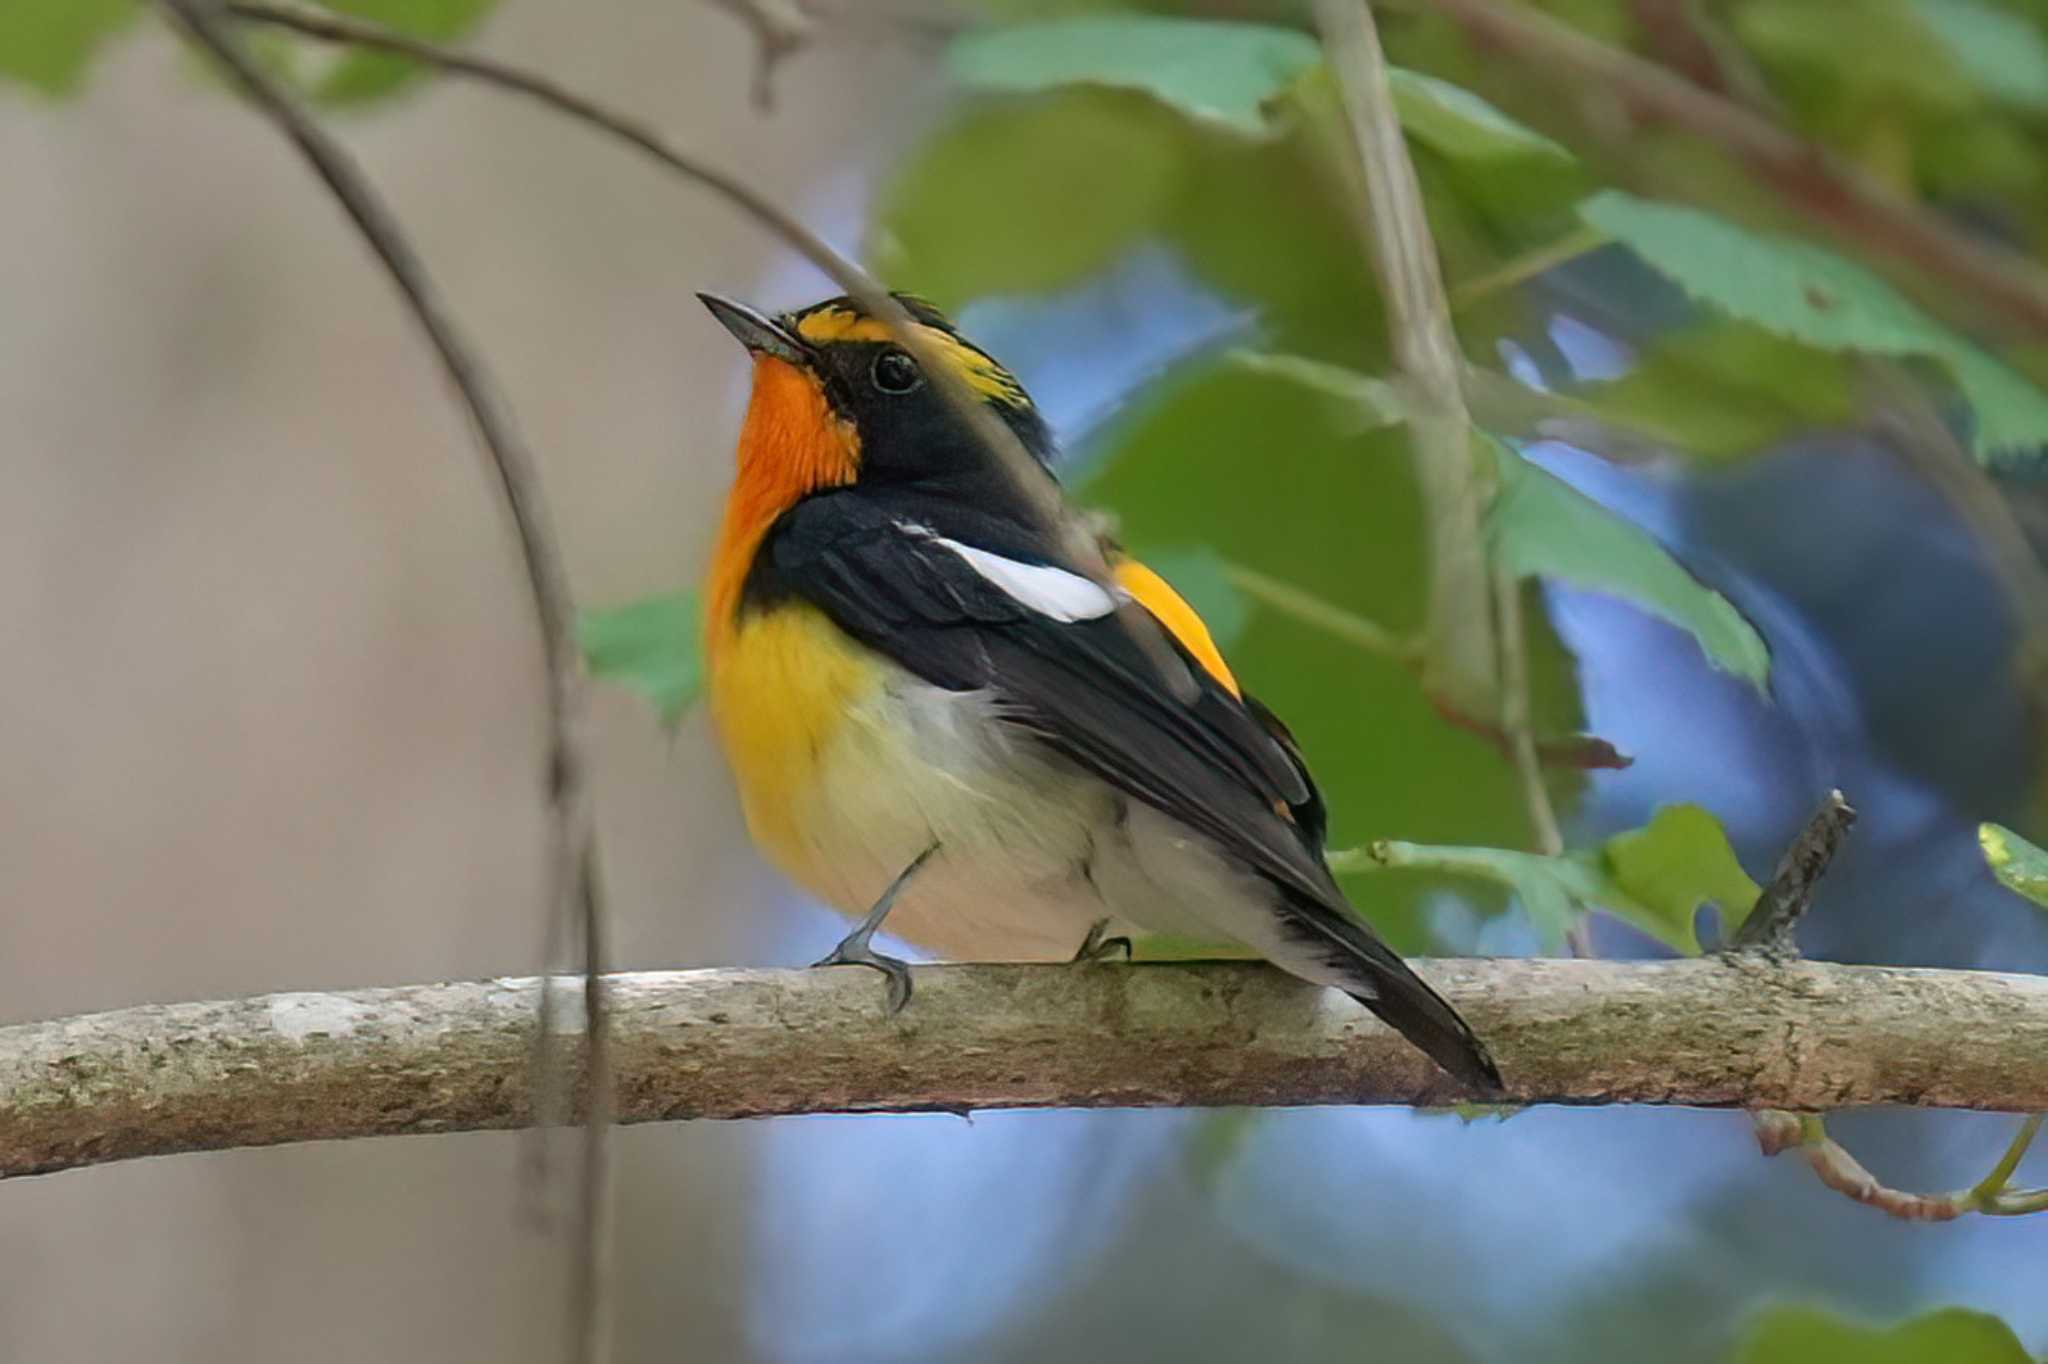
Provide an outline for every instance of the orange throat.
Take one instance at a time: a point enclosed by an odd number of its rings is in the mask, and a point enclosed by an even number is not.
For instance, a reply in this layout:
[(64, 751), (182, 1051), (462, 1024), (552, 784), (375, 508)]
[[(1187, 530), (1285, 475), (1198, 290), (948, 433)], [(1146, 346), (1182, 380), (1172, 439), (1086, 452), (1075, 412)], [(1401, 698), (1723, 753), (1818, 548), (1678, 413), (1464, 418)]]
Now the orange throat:
[(857, 432), (832, 409), (818, 376), (780, 360), (763, 356), (756, 359), (753, 391), (739, 438), (736, 475), (713, 553), (705, 603), (707, 641), (713, 664), (736, 630), (742, 590), (762, 541), (777, 518), (802, 498), (819, 490), (851, 484), (857, 475), (859, 446)]

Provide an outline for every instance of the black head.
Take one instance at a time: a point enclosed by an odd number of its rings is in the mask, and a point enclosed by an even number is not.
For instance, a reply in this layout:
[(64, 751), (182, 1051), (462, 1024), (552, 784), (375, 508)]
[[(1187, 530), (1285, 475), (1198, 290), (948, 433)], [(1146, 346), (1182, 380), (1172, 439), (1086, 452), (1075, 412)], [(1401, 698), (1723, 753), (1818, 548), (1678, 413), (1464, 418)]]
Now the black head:
[[(787, 363), (816, 376), (834, 412), (858, 433), (859, 478), (862, 482), (943, 479), (985, 471), (991, 459), (966, 422), (910, 352), (895, 341), (888, 326), (842, 296), (773, 318), (714, 295), (699, 295), (714, 314), (754, 355)], [(1051, 439), (1045, 424), (1022, 385), (1000, 363), (962, 336), (948, 318), (922, 299), (896, 294), (917, 327), (920, 344), (935, 362), (947, 365), (964, 390), (1000, 418), (1041, 464), (1051, 459)]]

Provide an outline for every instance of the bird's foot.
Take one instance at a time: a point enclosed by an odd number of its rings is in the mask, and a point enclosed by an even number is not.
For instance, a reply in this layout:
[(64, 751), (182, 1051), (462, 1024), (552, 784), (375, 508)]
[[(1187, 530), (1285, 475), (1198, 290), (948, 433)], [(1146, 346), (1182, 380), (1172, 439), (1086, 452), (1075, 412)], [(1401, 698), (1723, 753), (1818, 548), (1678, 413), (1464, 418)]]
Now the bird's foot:
[(869, 930), (863, 927), (848, 935), (828, 954), (813, 964), (814, 968), (847, 965), (865, 966), (880, 972), (887, 981), (887, 1015), (892, 1016), (902, 1011), (911, 998), (913, 986), (909, 966), (905, 961), (875, 951), (869, 941)]
[(1133, 941), (1125, 935), (1105, 936), (1111, 920), (1105, 917), (1092, 922), (1082, 943), (1071, 960), (1074, 965), (1108, 960), (1120, 952), (1127, 963), (1133, 958)]

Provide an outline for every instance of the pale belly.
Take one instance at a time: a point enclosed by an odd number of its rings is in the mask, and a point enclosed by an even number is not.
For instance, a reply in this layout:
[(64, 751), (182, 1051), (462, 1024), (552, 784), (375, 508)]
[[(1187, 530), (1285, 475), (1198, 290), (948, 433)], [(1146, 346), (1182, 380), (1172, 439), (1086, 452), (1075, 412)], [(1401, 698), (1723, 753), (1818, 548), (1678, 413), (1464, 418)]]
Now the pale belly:
[(942, 956), (986, 960), (1066, 959), (1073, 954), (1093, 922), (1109, 913), (1090, 877), (1099, 837), (1118, 828), (1120, 801), (1110, 789), (994, 719), (984, 695), (943, 691), (857, 650), (815, 612), (793, 612), (751, 623), (721, 653), (712, 676), (713, 708), (755, 840), (778, 867), (818, 899), (849, 915), (863, 915), (902, 870), (935, 843), (939, 850), (904, 887), (884, 931)]

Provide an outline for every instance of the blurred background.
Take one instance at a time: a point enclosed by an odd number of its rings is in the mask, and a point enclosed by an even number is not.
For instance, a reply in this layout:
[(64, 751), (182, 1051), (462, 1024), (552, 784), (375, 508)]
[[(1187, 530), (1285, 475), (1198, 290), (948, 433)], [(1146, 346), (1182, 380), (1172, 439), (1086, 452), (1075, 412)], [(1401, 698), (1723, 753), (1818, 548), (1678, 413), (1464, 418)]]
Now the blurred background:
[[(523, 577), (493, 481), (426, 349), (363, 249), (290, 151), (148, 17), (97, 4), (66, 25), (0, 16), (0, 144), (9, 250), (0, 253), (0, 607), (9, 673), (0, 725), (0, 1024), (157, 1001), (529, 973), (542, 952), (541, 677)], [(2043, 836), (2044, 338), (1934, 280), (1785, 255), (1797, 216), (1685, 131), (1635, 126), (1600, 96), (1472, 48), (1438, 15), (1383, 14), (1408, 124), (1469, 360), (1498, 383), (1477, 416), (1547, 476), (1648, 532), (1769, 645), (1769, 679), (1741, 677), (1692, 608), (1649, 612), (1615, 581), (1535, 580), (1537, 713), (1547, 735), (1597, 734), (1634, 765), (1551, 772), (1572, 847), (1594, 848), (1675, 801), (1709, 809), (1758, 881), (1828, 787), (1845, 788), (1864, 819), (1803, 932), (1815, 957), (2037, 971), (2048, 965), (2048, 916), (1998, 886), (1977, 849), (1979, 820)], [(1333, 804), (1333, 842), (1530, 846), (1512, 772), (1494, 745), (1436, 712), (1408, 669), (1301, 619), (1264, 582), (1404, 631), (1417, 628), (1427, 567), (1405, 437), (1360, 410), (1354, 379), (1389, 368), (1327, 84), (1294, 6), (1194, 6), (1257, 31), (983, 30), (1108, 5), (759, 10), (806, 33), (757, 108), (754, 33), (723, 5), (498, 3), (337, 5), (452, 35), (600, 96), (751, 181), (898, 285), (930, 295), (1031, 386), (1069, 451), (1062, 473), (1217, 620), (1239, 671), (1300, 733)], [(1534, 1110), (1504, 1120), (1369, 1110), (799, 1119), (619, 1131), (618, 1357), (740, 1361), (1758, 1359), (1757, 1314), (1790, 1302), (1880, 1323), (1951, 1303), (1998, 1314), (2034, 1355), (2048, 1349), (2048, 1218), (1898, 1224), (1823, 1189), (1796, 1161), (1762, 1161), (1740, 1114)], [(539, 450), (579, 601), (598, 609), (687, 588), (710, 545), (744, 394), (745, 368), (696, 289), (792, 308), (833, 290), (749, 221), (549, 114), (469, 86), (342, 64), (262, 34), (260, 51), (307, 86), (401, 215)], [(568, 1249), (521, 1218), (515, 1135), (352, 1142), (136, 1162), (0, 1185), (0, 1360), (557, 1359)], [(1833, 148), (1963, 231), (2038, 259), (2048, 220), (2048, 5), (1981, 0), (1671, 5), (1574, 0), (1549, 6), (1594, 36), (1669, 60)], [(668, 728), (630, 686), (595, 691), (599, 823), (622, 967), (802, 963), (828, 949), (842, 925), (789, 891), (751, 850), (701, 714)], [(1398, 946), (1441, 953), (1558, 951), (1555, 928), (1488, 883), (1379, 871), (1346, 885)], [(2012, 1132), (2003, 1116), (1859, 1112), (1830, 1127), (1891, 1185), (1935, 1189), (1974, 1183)], [(1590, 935), (1603, 955), (1685, 951), (1692, 930), (1599, 914)], [(1655, 217), (1665, 197), (1716, 204), (1709, 224)], [(1774, 277), (1790, 303), (1725, 286)]]

